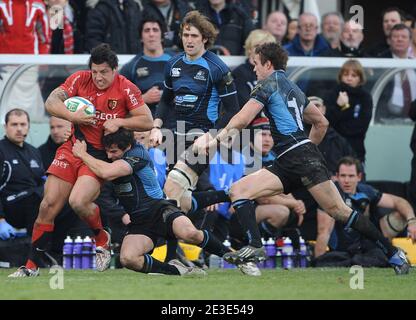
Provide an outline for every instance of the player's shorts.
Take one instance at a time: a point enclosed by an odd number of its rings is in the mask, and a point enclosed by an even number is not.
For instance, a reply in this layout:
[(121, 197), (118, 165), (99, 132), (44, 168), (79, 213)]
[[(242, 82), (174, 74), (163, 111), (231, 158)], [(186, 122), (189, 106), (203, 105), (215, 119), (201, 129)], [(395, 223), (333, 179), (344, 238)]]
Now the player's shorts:
[(168, 200), (162, 199), (154, 201), (156, 204), (147, 212), (141, 213), (136, 215), (134, 214), (131, 215), (131, 222), (127, 227), (128, 229), (126, 235), (136, 235), (138, 234), (148, 236), (153, 242), (155, 247), (159, 238), (170, 239), (176, 239), (175, 235), (174, 235), (172, 226), (175, 219), (181, 216), (184, 216), (184, 213), (180, 211), (180, 209)]
[(275, 159), (272, 165), (265, 168), (266, 169), (275, 175), (279, 177), (283, 185), (285, 193), (289, 193), (299, 188), (304, 187), (308, 189), (325, 181), (330, 180), (330, 175), (326, 166), (326, 162), (318, 148), (314, 143), (305, 143)]
[[(94, 178), (101, 184), (103, 183), (103, 180), (97, 177), (94, 172), (89, 169), (87, 165), (84, 164), (82, 160), (74, 156), (72, 152), (72, 147), (73, 145), (71, 141), (67, 141), (57, 149), (54, 159), (47, 171), (48, 174), (51, 174), (73, 185), (74, 185), (78, 177), (85, 175), (90, 176)], [(106, 159), (104, 150), (101, 154), (94, 154), (93, 156), (102, 160), (104, 155)]]

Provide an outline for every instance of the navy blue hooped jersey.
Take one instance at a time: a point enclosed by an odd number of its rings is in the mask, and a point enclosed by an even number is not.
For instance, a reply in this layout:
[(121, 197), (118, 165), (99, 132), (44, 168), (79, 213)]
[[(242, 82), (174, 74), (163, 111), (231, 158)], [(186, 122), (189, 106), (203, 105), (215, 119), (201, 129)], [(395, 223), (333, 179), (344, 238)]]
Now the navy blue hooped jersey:
[(206, 51), (201, 57), (195, 60), (188, 60), (185, 53), (178, 54), (169, 61), (165, 70), (165, 88), (173, 92), (174, 100), (174, 107), (177, 121), (185, 121), (185, 132), (197, 128), (201, 129), (205, 132), (214, 127), (219, 117), (220, 99), (232, 95), (236, 95), (235, 87), (230, 70), (218, 56), (210, 51)]
[(309, 102), (304, 93), (292, 82), (287, 78), (283, 70), (277, 70), (267, 78), (260, 81), (253, 90), (250, 97), (254, 99), (264, 106), (264, 110), (270, 121), (272, 136), (275, 144), (273, 150), (278, 158), (288, 151), (300, 145), (310, 141), (304, 132), (303, 121), (303, 112)]
[(124, 209), (130, 214), (133, 222), (135, 214), (144, 214), (152, 212), (151, 208), (154, 206), (155, 200), (159, 200), (164, 198), (164, 194), (159, 184), (154, 171), (153, 163), (147, 150), (142, 145), (137, 143), (134, 147), (125, 153), (122, 159), (130, 165), (133, 171), (134, 172), (130, 175), (118, 178), (112, 181), (113, 182), (116, 195)]
[(166, 64), (172, 56), (172, 55), (165, 53), (158, 57), (151, 57), (141, 54), (134, 57), (128, 64), (124, 65), (120, 72), (123, 75), (136, 85), (144, 94), (146, 92), (154, 86), (157, 86), (161, 90), (163, 89), (164, 71)]

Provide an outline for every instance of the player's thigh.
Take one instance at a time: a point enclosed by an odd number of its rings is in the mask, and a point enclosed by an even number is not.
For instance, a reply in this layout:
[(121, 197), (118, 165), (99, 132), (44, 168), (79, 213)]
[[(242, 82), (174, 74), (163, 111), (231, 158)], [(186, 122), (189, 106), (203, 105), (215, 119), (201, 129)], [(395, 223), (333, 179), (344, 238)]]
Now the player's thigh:
[(79, 176), (71, 192), (69, 199), (70, 203), (75, 204), (87, 204), (94, 201), (98, 196), (100, 192), (100, 188), (101, 186), (99, 181), (96, 178), (86, 175)]
[(289, 215), (290, 211), (288, 207), (282, 205), (276, 204), (271, 204), (267, 205), (258, 205), (256, 208), (255, 215), (256, 213), (256, 219), (257, 223), (261, 223), (260, 222), (265, 220), (269, 222), (272, 222), (273, 225), (283, 225), (287, 222)]
[(120, 257), (132, 258), (141, 256), (152, 250), (154, 246), (153, 242), (148, 236), (140, 234), (129, 234), (124, 237), (121, 248), (120, 253)]
[(265, 169), (261, 169), (256, 172), (244, 177), (236, 182), (231, 186), (230, 193), (230, 197), (232, 201), (240, 199), (255, 199), (261, 197), (265, 197), (274, 195), (279, 194), (283, 192), (283, 185), (279, 177), (269, 171)]

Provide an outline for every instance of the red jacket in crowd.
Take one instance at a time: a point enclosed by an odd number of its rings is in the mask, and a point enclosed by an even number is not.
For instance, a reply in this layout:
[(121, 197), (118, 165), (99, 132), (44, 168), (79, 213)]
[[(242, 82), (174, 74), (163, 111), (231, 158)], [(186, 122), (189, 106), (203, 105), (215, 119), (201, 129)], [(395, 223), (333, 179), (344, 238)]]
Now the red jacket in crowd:
[(29, 54), (48, 53), (48, 42), (49, 30), (48, 18), (44, 2), (41, 0), (0, 0), (0, 53), (16, 53)]

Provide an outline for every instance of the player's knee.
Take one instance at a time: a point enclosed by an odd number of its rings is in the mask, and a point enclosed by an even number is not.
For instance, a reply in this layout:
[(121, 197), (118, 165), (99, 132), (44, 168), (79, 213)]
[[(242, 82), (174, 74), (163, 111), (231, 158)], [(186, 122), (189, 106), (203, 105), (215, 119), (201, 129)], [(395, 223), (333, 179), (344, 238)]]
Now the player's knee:
[(243, 184), (237, 182), (232, 185), (229, 191), (229, 194), (231, 201), (235, 201), (235, 200), (248, 198), (248, 189), (242, 185)]
[(85, 202), (78, 198), (74, 197), (70, 197), (69, 200), (69, 204), (74, 211), (78, 214), (82, 213), (85, 209), (87, 206), (87, 204)]
[(55, 202), (52, 200), (47, 198), (47, 197), (43, 197), (45, 198), (40, 203), (38, 216), (36, 220), (37, 223), (53, 223), (55, 216), (54, 212)]
[(188, 227), (183, 230), (183, 240), (190, 243), (194, 244), (198, 244), (202, 242), (203, 238), (203, 235), (201, 231), (193, 227)]
[(140, 259), (135, 255), (129, 252), (121, 252), (120, 255), (120, 262), (123, 267), (134, 270), (141, 269), (142, 269), (143, 265), (143, 259)]

